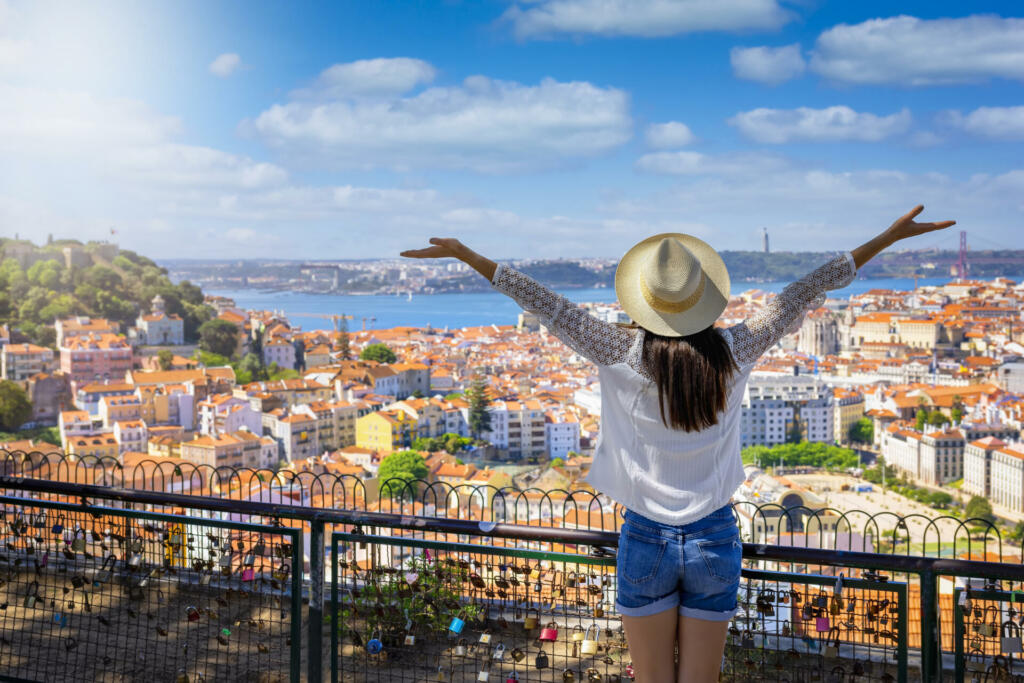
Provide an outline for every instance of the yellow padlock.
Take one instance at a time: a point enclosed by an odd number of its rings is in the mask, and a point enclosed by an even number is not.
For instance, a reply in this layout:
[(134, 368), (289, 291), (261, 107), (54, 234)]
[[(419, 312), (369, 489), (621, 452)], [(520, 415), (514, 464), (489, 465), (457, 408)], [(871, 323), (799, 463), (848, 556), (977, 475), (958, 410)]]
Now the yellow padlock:
[[(537, 627), (539, 620), (539, 610), (534, 609), (532, 610), (527, 610), (524, 622), (524, 630), (530, 631)], [(534, 615), (529, 614), (532, 611)]]
[[(593, 655), (597, 653), (599, 644), (596, 638), (600, 634), (600, 629), (595, 625), (590, 625), (586, 630), (580, 646), (581, 653), (584, 655)], [(595, 633), (591, 635), (591, 629), (596, 629)]]
[(578, 624), (573, 627), (573, 631), (571, 635), (571, 640), (574, 642), (580, 642), (584, 640), (585, 634), (583, 627)]

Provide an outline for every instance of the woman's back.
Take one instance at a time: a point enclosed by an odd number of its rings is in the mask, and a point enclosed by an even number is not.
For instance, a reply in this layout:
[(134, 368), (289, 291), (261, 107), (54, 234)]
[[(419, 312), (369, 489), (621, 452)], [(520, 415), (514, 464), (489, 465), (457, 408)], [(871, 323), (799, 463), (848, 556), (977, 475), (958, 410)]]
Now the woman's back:
[(664, 425), (657, 387), (642, 359), (645, 330), (605, 323), (523, 274), (499, 264), (492, 285), (538, 315), (551, 332), (581, 355), (598, 365), (601, 388), (601, 430), (587, 482), (629, 509), (658, 522), (679, 526), (700, 518), (728, 502), (743, 478), (740, 445), (741, 404), (746, 383), (757, 359), (797, 323), (808, 307), (823, 300), (825, 291), (845, 286), (854, 278), (855, 268), (852, 256), (847, 251), (790, 285), (759, 313), (737, 325), (720, 330), (738, 367), (730, 380), (725, 410), (718, 415), (717, 423), (698, 431), (685, 431)]

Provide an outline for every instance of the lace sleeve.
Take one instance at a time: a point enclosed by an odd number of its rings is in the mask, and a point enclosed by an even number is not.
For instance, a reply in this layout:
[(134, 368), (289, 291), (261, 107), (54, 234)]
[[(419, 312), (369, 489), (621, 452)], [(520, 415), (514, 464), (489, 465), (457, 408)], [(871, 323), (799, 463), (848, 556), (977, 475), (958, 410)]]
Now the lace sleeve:
[(502, 264), (498, 264), (491, 287), (515, 300), (524, 310), (535, 313), (546, 327), (558, 338), (582, 356), (599, 365), (611, 365), (624, 361), (635, 339), (635, 331), (599, 320), (580, 307), (526, 275)]
[(847, 252), (837, 256), (802, 278), (788, 285), (763, 309), (748, 319), (728, 329), (733, 341), (733, 356), (739, 365), (754, 363), (769, 348), (787, 334), (791, 333), (809, 306), (816, 302), (819, 306), (824, 302), (824, 292), (847, 286), (855, 277), (856, 267), (852, 254)]

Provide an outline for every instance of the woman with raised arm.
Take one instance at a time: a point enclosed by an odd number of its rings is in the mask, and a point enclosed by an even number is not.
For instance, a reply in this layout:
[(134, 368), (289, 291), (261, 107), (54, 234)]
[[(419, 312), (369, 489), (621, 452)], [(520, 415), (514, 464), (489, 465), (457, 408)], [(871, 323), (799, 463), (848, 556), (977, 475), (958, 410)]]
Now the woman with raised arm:
[(623, 309), (635, 323), (629, 326), (605, 323), (524, 274), (479, 255), (453, 238), (431, 238), (431, 247), (401, 252), (411, 258), (455, 257), (469, 265), (538, 318), (560, 340), (598, 366), (601, 389), (601, 430), (587, 482), (626, 508), (617, 555), (617, 607), (623, 623), (638, 682), (717, 682), (729, 620), (736, 614), (742, 547), (730, 500), (744, 478), (739, 445), (740, 404), (749, 375), (759, 357), (795, 327), (809, 307), (823, 303), (825, 292), (848, 286), (861, 266), (896, 241), (952, 226), (955, 222), (915, 223), (924, 206), (918, 206), (867, 243), (835, 257), (786, 288), (761, 311), (733, 327), (714, 327), (730, 297), (730, 280), (723, 261), (712, 247), (691, 235), (672, 233), (655, 235), (636, 244), (619, 260), (614, 287)]

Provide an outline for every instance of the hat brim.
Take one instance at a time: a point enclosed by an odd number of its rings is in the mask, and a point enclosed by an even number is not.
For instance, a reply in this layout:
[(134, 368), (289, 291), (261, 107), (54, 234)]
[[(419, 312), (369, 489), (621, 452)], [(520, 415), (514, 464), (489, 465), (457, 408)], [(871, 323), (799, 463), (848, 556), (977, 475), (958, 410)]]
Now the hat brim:
[[(725, 309), (729, 300), (731, 283), (727, 269), (720, 255), (710, 245), (696, 237), (680, 233), (662, 233), (650, 237), (633, 246), (620, 260), (615, 275), (615, 288), (618, 299), (624, 311), (635, 323), (654, 333), (665, 336), (684, 336), (698, 332), (712, 325)], [(704, 291), (701, 297), (691, 308), (679, 313), (667, 313), (656, 310), (647, 303), (641, 290), (642, 269), (649, 256), (664, 238), (673, 238), (681, 242), (700, 262), (706, 278)]]

